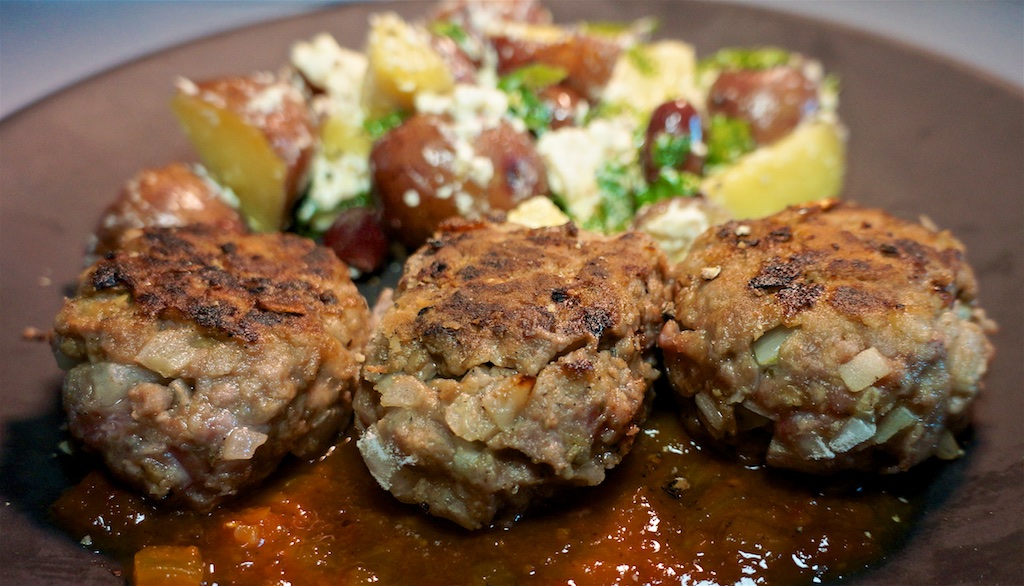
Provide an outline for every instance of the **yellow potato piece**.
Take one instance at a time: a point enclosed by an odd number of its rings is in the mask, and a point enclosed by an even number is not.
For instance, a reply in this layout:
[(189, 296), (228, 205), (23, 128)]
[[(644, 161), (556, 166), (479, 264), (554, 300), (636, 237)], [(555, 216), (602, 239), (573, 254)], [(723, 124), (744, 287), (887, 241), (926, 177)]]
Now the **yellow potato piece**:
[(734, 164), (707, 177), (702, 181), (701, 190), (710, 200), (724, 207), (738, 219), (757, 218), (772, 214), (794, 204), (838, 196), (842, 188), (846, 166), (845, 130), (838, 122), (830, 120), (816, 120), (799, 126), (789, 135), (772, 144), (758, 149), (741, 157)]
[(326, 120), (321, 129), (322, 148), (327, 157), (334, 158), (348, 153), (365, 157), (369, 155), (372, 147), (372, 139), (362, 126), (354, 124), (346, 118), (334, 116)]
[(450, 92), (454, 86), (454, 79), (449, 67), (438, 52), (431, 46), (427, 35), (407, 23), (394, 13), (384, 13), (371, 18), (366, 51), (368, 66), (364, 83), (363, 106), (370, 116), (379, 116), (395, 110), (412, 111), (415, 97), (418, 93), (431, 93), (442, 94)]
[(205, 166), (219, 183), (228, 187), (237, 195), (242, 213), (248, 220), (251, 228), (256, 231), (278, 231), (285, 222), (291, 201), (286, 189), (288, 167), (275, 151), (262, 131), (248, 123), (232, 110), (215, 106), (193, 95), (178, 93), (172, 101), (172, 108)]
[(605, 89), (603, 98), (606, 102), (630, 108), (643, 116), (645, 125), (651, 112), (664, 102), (684, 98), (697, 105), (702, 101), (696, 85), (696, 60), (694, 47), (683, 42), (668, 40), (634, 47), (622, 53), (617, 60), (610, 80)]

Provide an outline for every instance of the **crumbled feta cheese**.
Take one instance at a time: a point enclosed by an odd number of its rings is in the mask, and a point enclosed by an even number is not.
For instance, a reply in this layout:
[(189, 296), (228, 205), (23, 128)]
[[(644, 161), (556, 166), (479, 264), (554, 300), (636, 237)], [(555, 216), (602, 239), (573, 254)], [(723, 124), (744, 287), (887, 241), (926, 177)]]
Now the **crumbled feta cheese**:
[(457, 84), (451, 94), (422, 93), (416, 96), (415, 105), (417, 112), (450, 116), (453, 122), (456, 134), (465, 138), (477, 136), (484, 130), (498, 126), (504, 118), (508, 108), (508, 99), (505, 93), (495, 88), (468, 84)]
[(507, 214), (507, 221), (531, 228), (536, 228), (563, 225), (571, 220), (560, 210), (551, 199), (546, 196), (534, 196), (522, 202)]
[(627, 119), (599, 119), (584, 127), (566, 127), (543, 134), (538, 141), (537, 150), (544, 162), (548, 173), (548, 181), (552, 191), (562, 198), (571, 216), (582, 222), (593, 216), (600, 202), (600, 195), (596, 175), (601, 166), (610, 162), (629, 164), (636, 160), (636, 148), (633, 141), (632, 127)]
[(343, 202), (358, 196), (369, 191), (371, 182), (369, 161), (367, 157), (349, 153), (345, 153), (330, 159), (322, 152), (317, 152), (311, 163), (311, 179), (310, 188), (297, 213), (297, 217), (302, 221), (308, 222), (319, 212), (334, 210)]
[(403, 203), (408, 207), (413, 208), (418, 207), (420, 203), (420, 194), (416, 190), (410, 189), (403, 194), (402, 199)]
[(462, 191), (460, 191), (455, 194), (455, 200), (456, 208), (460, 215), (464, 216), (468, 216), (473, 210), (475, 199), (472, 195)]
[(281, 83), (278, 83), (265, 88), (257, 93), (247, 102), (246, 106), (249, 111), (265, 115), (281, 110), (284, 104), (286, 96), (290, 91), (296, 91), (291, 87)]
[(326, 33), (321, 33), (307, 42), (300, 42), (293, 46), (291, 53), (291, 63), (313, 86), (323, 89), (327, 95), (328, 113), (351, 120), (357, 125), (362, 125), (363, 115), (361, 104), (361, 96), (367, 68), (367, 59), (363, 54), (341, 47), (332, 36)]
[(679, 198), (666, 201), (663, 209), (659, 208), (658, 212), (643, 216), (638, 223), (638, 229), (653, 237), (672, 262), (680, 262), (688, 252), (694, 240), (710, 226), (711, 222), (705, 210), (695, 200)]

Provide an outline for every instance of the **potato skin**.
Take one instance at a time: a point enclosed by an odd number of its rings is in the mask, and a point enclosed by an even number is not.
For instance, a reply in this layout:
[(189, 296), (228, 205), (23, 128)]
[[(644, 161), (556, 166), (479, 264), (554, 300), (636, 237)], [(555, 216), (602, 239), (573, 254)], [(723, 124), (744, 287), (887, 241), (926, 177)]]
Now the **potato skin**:
[(583, 96), (592, 103), (599, 101), (604, 88), (610, 79), (617, 60), (622, 51), (622, 47), (611, 39), (576, 32), (569, 34), (560, 34), (553, 38), (542, 35), (530, 36), (528, 26), (525, 34), (502, 34), (490, 39), (498, 54), (498, 73), (504, 75), (524, 66), (534, 64), (541, 64), (564, 69), (568, 75), (561, 85)]
[(790, 133), (810, 110), (816, 109), (817, 87), (798, 70), (786, 65), (763, 70), (732, 70), (721, 73), (710, 89), (708, 99), (708, 109), (711, 114), (723, 114), (730, 117), (743, 119), (750, 124), (753, 138), (759, 144), (769, 144)]
[(490, 210), (508, 211), (523, 201), (537, 195), (547, 194), (548, 190), (545, 167), (529, 135), (515, 130), (509, 123), (504, 123), (494, 128), (486, 130), (477, 138), (474, 145), (478, 154), (491, 160), (494, 169), (494, 173), (487, 187), (487, 198)]
[(209, 179), (200, 175), (192, 168), (182, 163), (175, 163), (162, 167), (142, 170), (124, 185), (117, 198), (106, 208), (97, 225), (94, 243), (90, 252), (97, 258), (120, 248), (125, 241), (136, 234), (134, 230), (146, 227), (171, 227), (195, 224), (209, 224), (226, 234), (241, 234), (247, 231), (245, 223), (239, 212), (219, 198), (217, 186)]
[(232, 188), (240, 199), (242, 211), (257, 231), (274, 231), (286, 226), (291, 208), (305, 185), (313, 152), (317, 143), (317, 121), (310, 109), (305, 95), (290, 82), (268, 73), (255, 73), (248, 76), (232, 76), (195, 82), (181, 80), (172, 106), (204, 163), (219, 182)]
[(381, 206), (383, 223), (392, 236), (411, 249), (417, 247), (428, 239), (443, 220), (455, 216), (478, 218), (490, 212), (508, 210), (529, 197), (548, 192), (543, 164), (530, 137), (504, 122), (469, 139), (474, 161), (488, 160), (493, 173), (482, 183), (479, 177), (468, 176), (464, 168), (467, 161), (459, 159), (457, 140), (446, 117), (421, 113), (410, 118), (384, 136), (375, 144), (370, 156), (375, 195)]

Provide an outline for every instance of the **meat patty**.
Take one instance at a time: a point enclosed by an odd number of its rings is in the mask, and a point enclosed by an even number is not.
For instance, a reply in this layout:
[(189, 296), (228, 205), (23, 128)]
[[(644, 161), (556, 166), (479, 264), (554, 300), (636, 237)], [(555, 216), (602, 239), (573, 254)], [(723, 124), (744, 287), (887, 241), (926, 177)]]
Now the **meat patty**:
[(355, 398), (356, 422), (362, 434), (357, 445), (374, 478), (401, 501), (421, 505), (431, 513), (472, 529), (513, 518), (532, 502), (567, 486), (597, 485), (628, 451), (648, 409), (650, 385), (657, 375), (652, 353), (668, 298), (664, 256), (650, 238), (637, 232), (609, 238), (578, 231), (574, 225), (529, 229), (511, 224), (454, 222), (409, 258), (390, 307), (369, 342), (363, 382)]
[(792, 208), (761, 220), (733, 221), (705, 231), (678, 269), (678, 290), (674, 292), (674, 318), (667, 321), (659, 340), (671, 386), (684, 398), (713, 437), (746, 447), (773, 466), (817, 473), (850, 470), (903, 471), (932, 456), (955, 457), (960, 451), (953, 434), (967, 425), (969, 411), (993, 352), (985, 332), (992, 326), (975, 303), (977, 285), (961, 243), (948, 233), (899, 220), (881, 211), (833, 201), (825, 201)]
[(148, 228), (81, 274), (77, 296), (67, 300), (56, 318), (54, 348), (59, 363), (67, 372), (62, 394), (71, 434), (90, 450), (100, 453), (113, 473), (148, 496), (204, 510), (267, 476), (288, 452), (304, 458), (318, 456), (333, 442), (340, 427), (351, 418), (351, 395), (357, 382), (370, 311), (348, 276), (348, 268), (329, 251), (304, 238), (286, 234), (226, 235), (211, 226), (196, 225), (182, 228)]

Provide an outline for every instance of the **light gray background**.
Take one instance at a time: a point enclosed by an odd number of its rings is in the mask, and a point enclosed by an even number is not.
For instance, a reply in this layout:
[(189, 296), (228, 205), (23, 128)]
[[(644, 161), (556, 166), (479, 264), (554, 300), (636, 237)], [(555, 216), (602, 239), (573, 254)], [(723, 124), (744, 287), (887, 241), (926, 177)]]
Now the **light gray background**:
[[(135, 58), (184, 42), (224, 30), (324, 7), (332, 2), (307, 0), (287, 2), (276, 1), (90, 0), (46, 0), (24, 1), (0, 0), (0, 119), (79, 80)], [(784, 11), (865, 30), (951, 58), (1017, 87), (1024, 87), (1024, 0), (729, 0)]]

